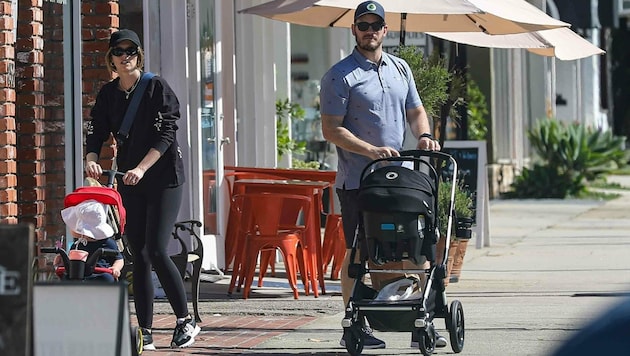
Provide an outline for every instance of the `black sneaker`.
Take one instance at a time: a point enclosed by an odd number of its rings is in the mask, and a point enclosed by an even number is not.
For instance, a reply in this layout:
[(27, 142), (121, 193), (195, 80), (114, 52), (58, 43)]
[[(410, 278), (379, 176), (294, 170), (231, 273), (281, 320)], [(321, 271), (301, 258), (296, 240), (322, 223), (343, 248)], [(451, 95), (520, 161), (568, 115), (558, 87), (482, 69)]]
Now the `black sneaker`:
[(173, 337), (171, 343), (171, 347), (175, 348), (176, 347), (182, 348), (190, 346), (195, 342), (194, 337), (199, 334), (201, 328), (196, 325), (194, 318), (184, 319), (184, 322), (180, 324), (178, 323), (175, 328), (173, 333)]
[[(442, 348), (447, 346), (447, 339), (436, 332), (434, 333), (436, 334), (435, 347), (438, 348)], [(410, 346), (412, 348), (419, 348), (419, 342), (417, 338), (417, 333), (413, 332), (415, 333), (412, 333), (412, 338)]]
[(150, 329), (144, 328), (140, 328), (142, 335), (143, 345), (142, 349), (145, 350), (156, 350), (155, 346), (153, 342), (152, 333)]
[[(363, 336), (363, 349), (382, 349), (387, 347), (384, 341), (379, 339), (374, 336), (371, 328), (366, 326), (362, 328)], [(343, 347), (346, 347), (345, 339), (342, 337), (339, 344)]]

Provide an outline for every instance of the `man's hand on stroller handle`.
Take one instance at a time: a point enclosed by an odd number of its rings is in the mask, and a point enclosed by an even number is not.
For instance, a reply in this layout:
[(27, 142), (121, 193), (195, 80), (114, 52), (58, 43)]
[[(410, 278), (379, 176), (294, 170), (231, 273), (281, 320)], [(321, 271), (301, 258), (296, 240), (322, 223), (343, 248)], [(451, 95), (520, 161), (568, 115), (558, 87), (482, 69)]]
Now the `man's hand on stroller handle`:
[(400, 155), (398, 151), (390, 147), (384, 146), (385, 147), (380, 147), (374, 146), (372, 150), (370, 150), (370, 154), (369, 156), (372, 160), (383, 159), (381, 158), (399, 157)]
[(440, 145), (438, 141), (429, 136), (423, 136), (418, 140), (417, 149), (422, 150), (434, 151), (438, 151), (441, 149)]

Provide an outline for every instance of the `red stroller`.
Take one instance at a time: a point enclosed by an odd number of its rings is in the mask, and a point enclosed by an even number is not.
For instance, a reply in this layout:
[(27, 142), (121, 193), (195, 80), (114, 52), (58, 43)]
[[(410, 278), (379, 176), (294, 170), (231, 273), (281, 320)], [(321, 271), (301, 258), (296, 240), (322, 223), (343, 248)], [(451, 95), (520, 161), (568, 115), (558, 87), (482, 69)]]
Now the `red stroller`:
[[(65, 197), (64, 202), (64, 208), (78, 207), (86, 203), (93, 202), (102, 203), (94, 205), (98, 208), (102, 204), (106, 207), (106, 211), (101, 211), (101, 216), (107, 214), (106, 221), (98, 221), (100, 229), (93, 229), (92, 233), (101, 234), (97, 236), (85, 235), (74, 231), (76, 226), (69, 226), (73, 232), (73, 236), (91, 241), (96, 241), (103, 238), (112, 238), (117, 241), (122, 241), (126, 220), (126, 211), (123, 205), (121, 196), (113, 187), (115, 177), (124, 173), (107, 170), (103, 172), (108, 178), (106, 186), (89, 186), (79, 187)], [(120, 254), (119, 248), (99, 248), (91, 253), (83, 250), (73, 249), (68, 252), (64, 249), (59, 247), (51, 247), (49, 248), (40, 248), (40, 252), (58, 254), (64, 263), (56, 268), (55, 273), (59, 278), (74, 281), (84, 281), (93, 274), (113, 274), (113, 269), (95, 266), (102, 257), (115, 256)], [(133, 355), (140, 355), (143, 350), (141, 329), (132, 326), (131, 331), (131, 342)]]
[[(77, 188), (75, 191), (67, 195), (64, 200), (64, 207), (67, 208), (75, 207), (92, 201), (101, 203), (107, 205), (107, 226), (104, 227), (109, 231), (108, 235), (113, 234), (112, 238), (117, 241), (121, 239), (124, 229), (126, 221), (126, 212), (120, 195), (117, 191), (113, 189), (113, 183), (116, 175), (121, 173), (113, 171), (103, 171), (108, 177), (108, 181), (106, 186), (86, 186)], [(56, 268), (55, 271), (58, 277), (74, 280), (83, 280), (86, 276), (90, 276), (94, 273), (112, 273), (112, 269), (95, 266), (98, 260), (103, 257), (119, 255), (119, 251), (106, 248), (100, 248), (88, 256), (87, 252), (80, 250), (72, 250), (67, 253), (64, 249), (58, 248), (42, 248), (41, 252), (56, 253), (60, 255), (63, 261), (63, 265)], [(94, 241), (94, 236), (74, 235), (77, 234), (73, 231), (74, 236), (84, 238), (90, 241)], [(74, 230), (74, 226), (70, 228)]]

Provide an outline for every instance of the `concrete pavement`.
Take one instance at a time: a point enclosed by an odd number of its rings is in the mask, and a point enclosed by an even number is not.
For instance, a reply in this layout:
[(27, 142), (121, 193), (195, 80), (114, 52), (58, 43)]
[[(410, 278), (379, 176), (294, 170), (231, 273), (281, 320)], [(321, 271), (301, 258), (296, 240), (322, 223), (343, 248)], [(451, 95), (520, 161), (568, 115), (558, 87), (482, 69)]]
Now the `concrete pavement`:
[[(447, 297), (461, 301), (465, 310), (466, 334), (463, 355), (547, 355), (575, 331), (584, 326), (602, 311), (629, 294), (630, 285), (630, 191), (620, 191), (625, 195), (612, 201), (574, 200), (494, 200), (490, 202), (490, 247), (475, 249), (472, 243), (468, 247), (461, 279), (447, 287)], [(342, 304), (337, 281), (328, 281), (330, 293), (318, 298), (301, 294), (299, 300), (294, 300), (285, 288), (267, 287), (273, 282), (282, 284), (282, 278), (266, 278), (265, 288), (253, 290), (251, 299), (226, 298), (228, 279), (203, 284), (203, 329), (194, 348), (178, 351), (164, 349), (146, 354), (164, 355), (175, 354), (205, 354), (344, 355), (346, 350), (338, 346), (341, 335)], [(252, 328), (251, 324), (268, 322), (275, 319), (286, 324), (287, 320), (300, 320), (292, 326), (277, 329), (273, 334), (262, 337), (246, 346), (232, 342), (220, 342), (221, 332), (247, 332), (257, 336), (273, 330)], [(364, 350), (365, 355), (418, 355), (420, 351), (409, 348), (410, 337), (408, 333), (375, 332), (388, 343), (386, 350)], [(164, 315), (162, 329), (158, 326), (157, 335), (164, 337), (157, 344), (167, 346), (174, 318)], [(231, 325), (228, 331), (212, 321), (227, 317), (233, 321), (238, 319), (243, 325)], [(630, 188), (630, 176), (608, 179)], [(170, 314), (168, 303), (157, 303), (157, 311)], [(448, 337), (442, 319), (435, 321), (439, 331)], [(436, 355), (453, 353), (449, 346), (435, 351)], [(271, 322), (266, 328), (275, 328)]]

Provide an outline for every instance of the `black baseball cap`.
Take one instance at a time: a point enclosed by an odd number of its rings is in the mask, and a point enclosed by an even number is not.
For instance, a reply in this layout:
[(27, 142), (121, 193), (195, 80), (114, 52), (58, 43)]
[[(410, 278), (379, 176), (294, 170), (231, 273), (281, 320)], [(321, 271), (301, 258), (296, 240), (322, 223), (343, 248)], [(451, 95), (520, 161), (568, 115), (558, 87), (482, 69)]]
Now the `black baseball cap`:
[(123, 41), (127, 40), (130, 41), (138, 47), (141, 47), (141, 43), (139, 38), (137, 34), (133, 31), (128, 29), (122, 29), (115, 32), (111, 35), (109, 43), (109, 48), (114, 47)]
[(360, 17), (366, 14), (374, 14), (378, 16), (385, 21), (385, 12), (382, 6), (378, 2), (372, 1), (366, 1), (358, 5), (355, 12), (354, 19), (355, 21)]

